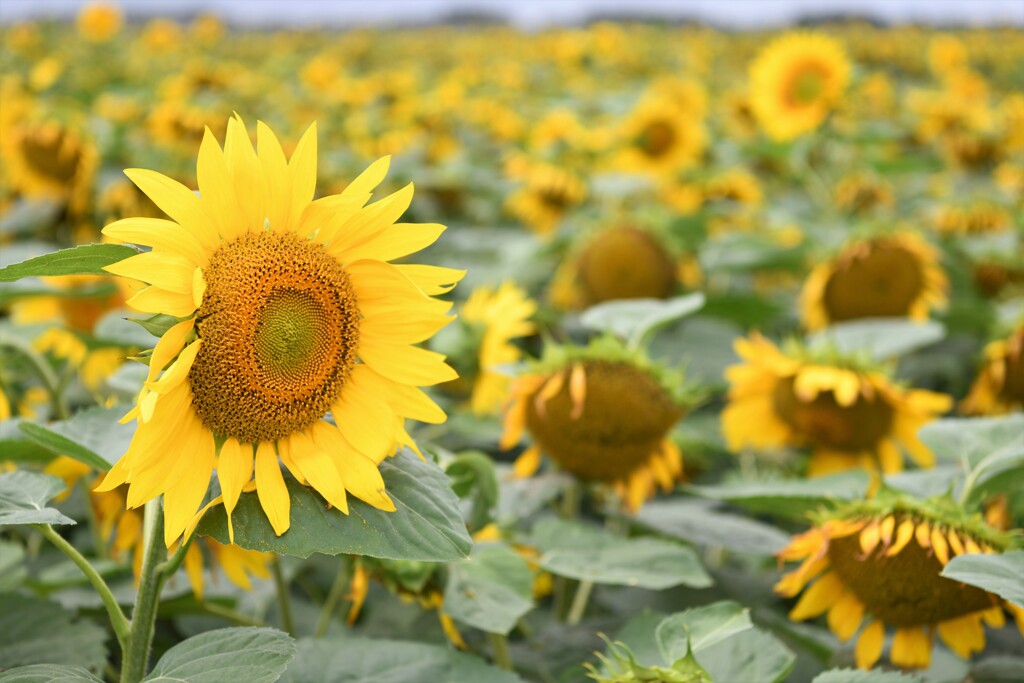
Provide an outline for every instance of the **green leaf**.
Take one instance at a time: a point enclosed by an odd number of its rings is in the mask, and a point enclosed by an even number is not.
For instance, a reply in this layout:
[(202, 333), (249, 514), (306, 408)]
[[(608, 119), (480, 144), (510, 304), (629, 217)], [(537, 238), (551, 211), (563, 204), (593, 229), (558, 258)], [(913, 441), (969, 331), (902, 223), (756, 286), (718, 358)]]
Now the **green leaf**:
[(479, 530), (492, 521), (492, 514), (498, 502), (499, 494), (499, 487), (493, 460), (481, 451), (464, 451), (457, 456), (446, 466), (446, 473), (452, 480), (452, 488), (461, 499), (470, 498), (471, 504), (467, 524), (471, 530)]
[(92, 244), (57, 251), (0, 268), (0, 282), (11, 282), (25, 277), (36, 276), (81, 275), (110, 275), (102, 268), (137, 254), (138, 250), (130, 246), (110, 244)]
[(679, 585), (701, 588), (712, 585), (712, 579), (704, 569), (691, 549), (672, 542), (651, 538), (623, 538), (601, 529), (554, 518), (549, 518), (537, 523), (532, 535), (534, 541), (543, 554), (539, 560), (541, 566), (556, 575), (603, 584), (634, 586), (657, 590)]
[(687, 485), (686, 490), (703, 497), (735, 503), (753, 511), (797, 518), (801, 518), (808, 512), (832, 500), (856, 499), (863, 496), (870, 482), (870, 476), (864, 471), (851, 471), (843, 473), (809, 479), (734, 483), (712, 486)]
[(796, 655), (772, 634), (761, 629), (754, 628), (734, 635), (701, 651), (697, 658), (701, 666), (710, 674), (713, 681), (745, 681), (760, 683), (775, 683), (785, 680), (796, 662)]
[(0, 527), (7, 525), (28, 524), (77, 524), (54, 508), (46, 507), (46, 503), (67, 488), (61, 479), (50, 475), (22, 470), (16, 471), (0, 474)]
[(705, 245), (700, 254), (700, 264), (703, 272), (739, 272), (744, 274), (758, 270), (784, 270), (798, 272), (805, 270), (806, 257), (805, 248), (801, 247), (794, 248), (779, 245), (769, 236), (734, 234), (727, 234), (716, 238)]
[(700, 655), (701, 651), (719, 643), (736, 634), (753, 627), (749, 614), (749, 610), (734, 602), (722, 601), (703, 607), (693, 608), (666, 618), (657, 627), (655, 637), (660, 651), (666, 663), (670, 664), (685, 657), (691, 652), (695, 655)]
[(521, 617), (533, 607), (532, 592), (533, 576), (525, 560), (516, 552), (506, 545), (488, 543), (475, 545), (470, 558), (449, 564), (449, 574), (444, 596), (444, 612), (459, 621), (485, 631), (507, 635)]
[[(349, 499), (349, 515), (328, 507), (323, 498), (312, 489), (286, 478), (291, 504), (291, 527), (284, 535), (276, 536), (261, 507), (256, 492), (242, 494), (232, 517), (237, 545), (250, 549), (306, 557), (315, 552), (331, 555), (355, 554), (386, 559), (401, 559), (443, 562), (467, 557), (472, 545), (447, 476), (434, 464), (421, 461), (406, 450), (398, 455), (381, 463), (380, 468), (387, 492), (398, 509), (394, 512), (384, 512), (353, 498)], [(216, 506), (208, 512), (197, 528), (198, 533), (213, 537), (224, 544), (228, 542), (227, 520), (222, 506)]]
[(238, 627), (208, 631), (192, 637), (170, 648), (160, 659), (149, 676), (145, 680), (152, 683), (159, 681), (187, 681), (191, 683), (222, 683), (226, 681), (243, 681), (247, 683), (273, 683), (279, 679), (295, 655), (296, 647), (291, 637), (284, 633), (270, 628), (247, 628)]
[(26, 579), (27, 571), (24, 565), (25, 553), (21, 544), (0, 539), (0, 593), (16, 589)]
[(625, 340), (630, 347), (637, 348), (650, 333), (663, 326), (698, 311), (704, 304), (704, 296), (701, 292), (664, 300), (656, 299), (634, 299), (610, 301), (595, 305), (583, 312), (580, 317), (581, 324), (591, 329), (615, 334)]
[(0, 666), (13, 667), (35, 664), (57, 664), (81, 666), (93, 672), (99, 672), (106, 661), (107, 654), (105, 644), (107, 633), (104, 628), (89, 620), (77, 620), (73, 613), (66, 611), (57, 603), (18, 593), (0, 594), (0, 633), (4, 634), (0, 641)]
[(183, 319), (164, 314), (156, 314), (148, 318), (143, 319), (129, 318), (127, 320), (140, 326), (151, 335), (158, 338), (163, 336), (164, 333)]
[(879, 670), (867, 671), (856, 669), (835, 669), (823, 672), (814, 678), (812, 683), (922, 683), (923, 679), (915, 675), (905, 674), (894, 671), (883, 671)]
[(904, 319), (882, 318), (870, 318), (837, 323), (808, 337), (808, 344), (810, 348), (819, 350), (833, 348), (845, 354), (861, 352), (869, 354), (874, 360), (883, 360), (899, 356), (942, 340), (945, 336), (945, 327), (938, 322), (928, 321), (919, 323)]
[(1019, 607), (1024, 608), (1024, 551), (1014, 551), (1001, 554), (976, 554), (962, 555), (951, 559), (942, 572), (942, 576), (975, 586), (1000, 596)]
[(735, 551), (767, 555), (773, 555), (789, 543), (790, 536), (777, 528), (750, 518), (714, 509), (716, 505), (709, 501), (690, 499), (668, 499), (649, 502), (642, 507), (636, 517), (637, 522), (656, 531), (696, 544), (723, 548)]
[(935, 454), (938, 461), (960, 464), (965, 461), (973, 468), (992, 453), (1004, 447), (1019, 444), (1024, 437), (1024, 415), (1014, 414), (1001, 417), (967, 418), (946, 418), (927, 423), (919, 432), (919, 437)]
[(282, 683), (521, 683), (519, 676), (488, 665), (477, 657), (442, 646), (392, 640), (347, 637), (335, 639), (300, 639), (297, 655), (282, 679)]
[(77, 666), (68, 666), (49, 664), (37, 664), (0, 671), (0, 683), (102, 683), (102, 681), (85, 669)]
[(1024, 680), (1024, 658), (1003, 655), (987, 658), (973, 665), (970, 670), (969, 679), (972, 683), (1019, 683)]
[(67, 420), (54, 422), (44, 426), (30, 422), (21, 422), (18, 427), (30, 440), (54, 453), (69, 456), (100, 471), (107, 471), (128, 449), (136, 428), (134, 423), (120, 424), (119, 420), (125, 412), (123, 407), (104, 408), (94, 407), (79, 412)]
[(159, 335), (155, 336), (133, 319), (127, 316), (128, 310), (115, 310), (107, 313), (97, 321), (93, 329), (93, 336), (97, 339), (112, 345), (132, 346), (144, 349), (153, 348), (158, 340)]

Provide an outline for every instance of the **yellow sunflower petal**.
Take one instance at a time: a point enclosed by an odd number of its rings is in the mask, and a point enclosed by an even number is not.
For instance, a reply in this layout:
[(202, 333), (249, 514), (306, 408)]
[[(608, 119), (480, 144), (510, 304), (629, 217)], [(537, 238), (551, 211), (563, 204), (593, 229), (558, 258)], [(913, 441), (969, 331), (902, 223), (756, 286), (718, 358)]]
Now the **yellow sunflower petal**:
[(536, 445), (531, 445), (520, 454), (514, 462), (513, 471), (516, 477), (521, 478), (528, 478), (534, 474), (538, 470), (541, 460), (541, 449)]
[(405, 384), (423, 386), (429, 386), (457, 379), (458, 375), (451, 367), (446, 364), (444, 355), (413, 346), (369, 340), (361, 340), (358, 354), (369, 367), (386, 378)]
[(230, 542), (234, 544), (232, 514), (243, 488), (252, 478), (254, 466), (254, 457), (251, 445), (247, 444), (243, 445), (233, 438), (229, 438), (222, 444), (217, 463), (217, 473), (223, 497), (224, 505), (227, 516)]
[(175, 222), (163, 219), (151, 218), (126, 218), (107, 225), (102, 231), (104, 235), (123, 242), (148, 246), (156, 250), (169, 252), (187, 258), (193, 265), (204, 266), (208, 263), (208, 252), (202, 243), (186, 232)]
[(927, 668), (930, 664), (932, 643), (925, 629), (917, 626), (897, 628), (893, 639), (890, 658), (894, 665), (906, 668)]
[(273, 444), (269, 442), (261, 442), (256, 449), (255, 462), (255, 474), (258, 498), (275, 532), (279, 536), (286, 532), (290, 525), (290, 497), (283, 478)]
[(983, 651), (985, 644), (985, 638), (984, 629), (981, 623), (981, 614), (973, 613), (958, 618), (940, 622), (937, 626), (937, 633), (950, 650), (963, 659), (969, 659), (973, 653)]
[(884, 643), (885, 631), (883, 622), (877, 620), (872, 622), (862, 631), (855, 648), (856, 666), (861, 669), (871, 669), (880, 657)]
[(845, 595), (845, 588), (837, 575), (832, 572), (822, 576), (803, 593), (800, 599), (789, 614), (790, 618), (796, 621), (801, 621), (813, 618), (825, 613), (828, 609)]

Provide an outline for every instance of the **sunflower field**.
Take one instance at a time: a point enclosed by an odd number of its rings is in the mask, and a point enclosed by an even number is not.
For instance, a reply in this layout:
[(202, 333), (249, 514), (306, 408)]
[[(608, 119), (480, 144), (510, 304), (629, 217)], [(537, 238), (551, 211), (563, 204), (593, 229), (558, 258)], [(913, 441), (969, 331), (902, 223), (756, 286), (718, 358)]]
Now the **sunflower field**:
[(115, 4), (84, 5), (75, 20), (0, 24), (0, 682), (571, 683), (1010, 683), (1024, 680), (1024, 32), (1020, 27), (945, 29), (838, 21), (785, 30), (729, 32), (694, 24), (607, 22), (529, 32), (490, 22), (398, 28), (239, 30), (210, 15), (128, 21)]

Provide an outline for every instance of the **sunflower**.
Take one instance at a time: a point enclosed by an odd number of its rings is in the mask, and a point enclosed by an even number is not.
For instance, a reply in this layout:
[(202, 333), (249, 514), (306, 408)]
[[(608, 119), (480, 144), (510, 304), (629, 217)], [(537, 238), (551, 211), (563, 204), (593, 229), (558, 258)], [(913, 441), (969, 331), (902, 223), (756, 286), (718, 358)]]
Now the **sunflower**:
[(1024, 407), (1024, 323), (1021, 323), (1008, 337), (991, 342), (985, 347), (983, 364), (976, 379), (961, 406), (962, 411), (969, 414), (992, 415), (1007, 413), (1014, 409)]
[(1008, 230), (1013, 224), (1013, 220), (1009, 211), (997, 202), (986, 199), (979, 199), (961, 203), (953, 204), (943, 207), (935, 214), (934, 221), (935, 228), (944, 235), (960, 234), (998, 233)]
[(508, 211), (525, 223), (531, 230), (540, 235), (548, 235), (555, 231), (569, 211), (583, 202), (587, 195), (587, 188), (583, 181), (568, 169), (550, 164), (534, 162), (513, 164), (512, 175), (525, 179), (524, 185), (509, 195), (506, 204)]
[(914, 320), (926, 320), (930, 310), (945, 304), (948, 281), (940, 267), (938, 251), (913, 233), (894, 233), (865, 238), (856, 238), (846, 243), (835, 257), (816, 266), (808, 276), (801, 294), (801, 313), (805, 326), (811, 330), (817, 330), (837, 322), (873, 317), (908, 317)]
[(1010, 536), (987, 525), (979, 516), (969, 517), (947, 497), (918, 500), (899, 497), (887, 493), (874, 500), (852, 502), (819, 518), (812, 529), (795, 537), (778, 555), (780, 561), (802, 561), (801, 565), (778, 581), (775, 590), (787, 598), (803, 592), (789, 616), (798, 622), (827, 613), (828, 626), (841, 641), (848, 641), (860, 630), (855, 649), (858, 668), (872, 668), (882, 654), (887, 625), (895, 629), (890, 654), (891, 663), (902, 668), (928, 668), (935, 633), (957, 655), (966, 659), (986, 646), (983, 624), (998, 628), (1004, 625), (1003, 607), (1012, 612), (1024, 634), (1024, 611), (981, 589), (939, 576), (949, 559), (966, 554), (998, 554), (1008, 549)]
[(772, 138), (778, 140), (789, 140), (818, 128), (841, 99), (849, 81), (852, 68), (843, 48), (835, 39), (824, 35), (809, 33), (791, 33), (777, 38), (764, 48), (750, 67), (751, 107), (762, 129)]
[(628, 509), (635, 511), (659, 488), (669, 492), (682, 474), (682, 454), (670, 437), (670, 431), (685, 412), (678, 381), (643, 358), (625, 350), (612, 338), (599, 338), (586, 347), (547, 347), (544, 359), (514, 381), (500, 445), (505, 451), (518, 445), (525, 428), (534, 441), (515, 461), (515, 475), (528, 478), (539, 468), (542, 452), (547, 453), (560, 467), (583, 481), (611, 484)]
[(510, 379), (502, 366), (515, 365), (521, 358), (522, 352), (510, 341), (535, 334), (536, 327), (530, 320), (537, 309), (537, 303), (531, 299), (523, 289), (510, 282), (505, 282), (499, 288), (483, 287), (474, 290), (462, 308), (460, 320), (464, 323), (481, 329), (482, 333), (478, 350), (478, 369), (470, 401), (472, 411), (478, 415), (495, 414), (507, 397)]
[(752, 207), (760, 206), (763, 200), (763, 190), (760, 182), (757, 177), (748, 170), (741, 167), (735, 167), (717, 174), (708, 179), (704, 187), (704, 198), (709, 201), (730, 201), (742, 205)]
[(76, 19), (76, 24), (79, 34), (87, 40), (93, 42), (100, 43), (110, 41), (120, 30), (124, 21), (124, 17), (117, 5), (105, 2), (92, 2), (85, 5), (79, 12)]
[(836, 206), (843, 210), (852, 214), (866, 214), (878, 208), (891, 208), (894, 204), (894, 196), (890, 184), (871, 174), (860, 172), (855, 172), (842, 177), (836, 185), (834, 191), (834, 197)]
[(102, 492), (129, 483), (127, 505), (133, 509), (163, 493), (166, 545), (176, 542), (198, 510), (216, 468), (228, 515), (255, 472), (254, 489), (277, 535), (287, 532), (290, 524), (290, 502), (278, 458), (297, 480), (316, 489), (337, 509), (348, 512), (347, 492), (381, 510), (395, 510), (376, 465), (400, 444), (415, 448), (403, 425), (404, 417), (443, 423), (445, 414), (418, 388), (456, 378), (441, 355), (414, 346), (450, 322), (449, 304), (430, 297), (449, 290), (464, 272), (421, 265), (392, 265), (387, 262), (426, 247), (437, 239), (444, 226), (395, 223), (412, 201), (412, 185), (370, 205), (365, 204), (388, 170), (388, 158), (374, 163), (339, 195), (312, 201), (316, 180), (315, 124), (310, 127), (287, 162), (275, 135), (258, 123), (258, 156), (240, 119), (229, 120), (224, 152), (208, 131), (199, 150), (198, 173), (201, 196), (159, 173), (135, 169), (125, 172), (172, 220), (144, 218), (119, 220), (103, 229), (109, 237), (154, 248), (105, 268), (110, 272), (150, 284), (127, 303), (140, 311), (170, 315), (180, 320), (164, 333), (150, 357), (148, 378), (128, 419), (139, 422), (129, 449), (99, 485)]
[(891, 473), (902, 471), (903, 463), (900, 445), (920, 467), (933, 467), (935, 455), (916, 437), (919, 428), (950, 408), (952, 400), (947, 396), (923, 390), (905, 389), (896, 386), (881, 372), (856, 359), (829, 352), (813, 352), (793, 344), (784, 351), (754, 332), (750, 339), (738, 339), (735, 344), (736, 353), (746, 362), (726, 369), (726, 377), (731, 384), (728, 396), (729, 402), (722, 415), (722, 429), (729, 448), (735, 451), (745, 447), (770, 448), (804, 446), (814, 449), (808, 471), (813, 476), (859, 467)]
[(551, 287), (551, 298), (557, 307), (568, 310), (581, 309), (609, 300), (645, 298), (668, 298), (677, 286), (680, 264), (667, 239), (656, 230), (631, 224), (619, 224), (583, 236), (555, 273)]
[(693, 165), (700, 159), (707, 144), (707, 136), (700, 118), (695, 112), (685, 110), (673, 99), (650, 95), (641, 100), (622, 123), (619, 132), (619, 150), (613, 164), (618, 168), (658, 176), (666, 176), (677, 170)]
[(49, 198), (64, 202), (77, 212), (87, 204), (98, 157), (95, 147), (78, 127), (53, 120), (42, 120), (30, 117), (4, 125), (0, 154), (5, 166), (5, 173), (12, 189), (29, 198)]

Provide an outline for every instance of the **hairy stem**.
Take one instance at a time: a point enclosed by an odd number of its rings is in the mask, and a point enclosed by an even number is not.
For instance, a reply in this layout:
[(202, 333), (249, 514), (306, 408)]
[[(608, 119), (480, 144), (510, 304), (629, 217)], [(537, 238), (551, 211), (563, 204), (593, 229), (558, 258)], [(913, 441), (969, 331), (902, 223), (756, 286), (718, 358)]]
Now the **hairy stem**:
[(343, 594), (349, 575), (345, 560), (341, 560), (339, 564), (339, 570), (321, 610), (315, 630), (314, 636), (318, 638), (323, 636), (326, 632), (330, 624), (331, 619)]
[(284, 578), (279, 557), (275, 555), (271, 563), (272, 571), (277, 593), (280, 616), (281, 629), (290, 635), (294, 635), (294, 627), (288, 590), (290, 590)]
[(146, 503), (144, 510), (143, 535), (143, 560), (139, 588), (132, 616), (131, 627), (122, 663), (121, 683), (139, 683), (146, 675), (161, 590), (166, 577), (159, 569), (166, 556), (166, 549), (163, 542), (163, 515), (159, 499), (154, 499)]

